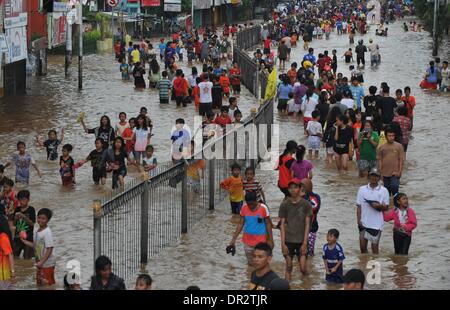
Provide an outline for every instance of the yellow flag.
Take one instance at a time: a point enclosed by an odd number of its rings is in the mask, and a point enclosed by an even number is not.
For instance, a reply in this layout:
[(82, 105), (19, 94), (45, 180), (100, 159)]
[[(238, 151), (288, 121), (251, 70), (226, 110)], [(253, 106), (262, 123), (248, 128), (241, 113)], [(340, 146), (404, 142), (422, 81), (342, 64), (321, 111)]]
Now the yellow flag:
[(277, 74), (275, 66), (274, 67), (271, 73), (269, 74), (266, 89), (264, 99), (267, 100), (275, 97), (276, 93), (277, 79)]

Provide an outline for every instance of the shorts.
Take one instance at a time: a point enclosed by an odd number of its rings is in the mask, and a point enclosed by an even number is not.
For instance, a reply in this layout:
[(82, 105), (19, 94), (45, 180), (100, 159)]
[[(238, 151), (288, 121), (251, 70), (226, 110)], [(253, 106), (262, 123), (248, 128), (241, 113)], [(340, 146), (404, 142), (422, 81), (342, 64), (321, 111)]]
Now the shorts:
[(189, 177), (188, 178), (188, 185), (194, 193), (199, 193), (201, 188), (201, 185), (200, 180), (196, 180)]
[(169, 99), (167, 98), (162, 99), (164, 98), (160, 98), (160, 104), (168, 104), (169, 103)]
[[(30, 259), (34, 257), (34, 252), (33, 248), (27, 246), (19, 239), (15, 238), (13, 241), (13, 253), (15, 257), (20, 257), (20, 256), (23, 250), (23, 258), (26, 259)], [(33, 240), (28, 240), (27, 238), (28, 241), (33, 242)]]
[(213, 101), (212, 105), (212, 109), (221, 109), (222, 105), (222, 100), (215, 102)]
[(287, 51), (288, 54), (292, 53), (291, 52), (291, 48), (288, 48)]
[(264, 48), (263, 53), (267, 55), (270, 54), (270, 48)]
[(302, 256), (301, 251), (302, 243), (297, 243), (285, 242), (285, 244), (288, 248), (288, 254), (292, 259), (295, 255), (296, 256), (299, 258)]
[(92, 171), (92, 177), (95, 184), (98, 184), (102, 178), (106, 178), (107, 177), (106, 168), (101, 169), (95, 168), (93, 168)]
[(327, 154), (330, 155), (334, 155), (335, 154), (334, 149), (333, 147), (327, 147), (326, 150)]
[(112, 175), (112, 188), (115, 189), (119, 187), (118, 184), (119, 176), (125, 177), (127, 174), (127, 170), (125, 169), (121, 170), (118, 170), (113, 172)]
[(348, 154), (349, 152), (349, 145), (345, 145), (345, 147), (341, 148), (343, 147), (338, 147), (335, 145), (333, 149), (336, 154), (341, 155)]
[(235, 84), (237, 85), (232, 85), (232, 88), (234, 92), (240, 92), (241, 90), (241, 85), (239, 84)]
[(212, 112), (212, 103), (200, 103), (199, 112), (200, 115), (202, 116), (206, 116), (207, 114)]
[(248, 265), (252, 265), (253, 261), (254, 253), (255, 248), (246, 244), (244, 244), (244, 249), (248, 264)]
[[(363, 227), (361, 227), (359, 228), (360, 232), (360, 238), (364, 238), (365, 239), (373, 244), (378, 244), (380, 240), (381, 236), (381, 230), (378, 230), (378, 232), (375, 236), (371, 234), (371, 233), (367, 231), (367, 228)], [(374, 229), (369, 229), (372, 230)]]
[(55, 268), (53, 265), (52, 267), (48, 267), (38, 268), (37, 270), (36, 277), (36, 281), (38, 286), (52, 285), (56, 283), (55, 281), (54, 272)]
[(368, 171), (372, 170), (372, 169), (377, 167), (377, 161), (375, 160), (363, 160), (361, 159), (357, 161), (357, 163), (359, 171)]
[(288, 99), (278, 99), (278, 103), (277, 108), (279, 110), (285, 110), (287, 109), (287, 105)]
[(230, 201), (231, 208), (232, 214), (238, 214), (239, 216), (242, 207), (243, 205), (243, 201), (238, 202), (234, 202)]
[(284, 57), (279, 57), (279, 60), (285, 62), (286, 60), (286, 58)]
[(314, 256), (314, 252), (316, 237), (316, 232), (310, 232), (308, 236), (308, 256)]
[(310, 150), (319, 151), (320, 149), (320, 145), (321, 141), (320, 137), (316, 136), (309, 136), (308, 139), (308, 149)]

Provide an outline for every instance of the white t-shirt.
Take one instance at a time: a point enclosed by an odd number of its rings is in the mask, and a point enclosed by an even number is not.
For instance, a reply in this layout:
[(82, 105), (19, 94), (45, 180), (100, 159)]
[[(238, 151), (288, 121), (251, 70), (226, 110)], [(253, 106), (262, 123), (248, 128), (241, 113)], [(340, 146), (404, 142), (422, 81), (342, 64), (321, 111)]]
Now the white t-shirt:
[(117, 133), (117, 135), (121, 137), (123, 132), (126, 128), (129, 128), (129, 124), (128, 122), (124, 125), (122, 125), (119, 123), (116, 124), (115, 130)]
[[(48, 227), (41, 231), (37, 227), (34, 231), (34, 244), (35, 256), (38, 261), (42, 259), (44, 256), (47, 248), (53, 248), (54, 244), (51, 231), (49, 227)], [(55, 263), (54, 248), (52, 253), (47, 260), (43, 265), (44, 268), (51, 267), (55, 266), (56, 261)]]
[(368, 45), (368, 49), (372, 57), (373, 56), (377, 56), (379, 53), (379, 46), (375, 43), (373, 43)]
[(348, 109), (353, 109), (354, 107), (354, 100), (350, 98), (344, 98), (341, 100), (341, 104), (345, 105)]
[(294, 99), (289, 99), (287, 103), (288, 107), (288, 111), (289, 113), (293, 112), (294, 113), (298, 113), (300, 110), (301, 106), (300, 104), (296, 104)]
[(374, 189), (369, 186), (371, 185), (364, 185), (359, 188), (357, 196), (356, 201), (357, 206), (361, 206), (361, 222), (364, 227), (379, 230), (383, 230), (384, 224), (383, 212), (378, 211), (371, 207), (367, 201), (376, 201), (380, 203), (380, 204), (389, 205), (389, 194), (387, 189), (383, 186), (379, 185)]
[[(147, 157), (143, 158), (143, 165), (157, 165), (157, 158), (153, 155), (152, 157), (148, 158)], [(149, 178), (155, 175), (156, 171), (155, 167), (154, 169), (150, 170), (149, 173)]]
[(134, 128), (135, 138), (136, 138), (135, 145), (135, 151), (144, 152), (148, 144), (148, 137), (150, 133), (150, 131), (147, 127), (147, 129), (142, 129)]
[(308, 133), (312, 136), (316, 136), (320, 133), (322, 133), (322, 127), (321, 123), (320, 123), (316, 121), (309, 121), (306, 129)]
[(198, 85), (200, 89), (200, 103), (212, 103), (212, 91), (213, 83), (209, 81), (207, 82), (202, 82), (198, 84)]
[(301, 110), (303, 111), (304, 117), (308, 117), (310, 118), (312, 117), (312, 113), (315, 109), (317, 104), (318, 104), (317, 100), (312, 97), (311, 98), (303, 100), (302, 104), (301, 105)]

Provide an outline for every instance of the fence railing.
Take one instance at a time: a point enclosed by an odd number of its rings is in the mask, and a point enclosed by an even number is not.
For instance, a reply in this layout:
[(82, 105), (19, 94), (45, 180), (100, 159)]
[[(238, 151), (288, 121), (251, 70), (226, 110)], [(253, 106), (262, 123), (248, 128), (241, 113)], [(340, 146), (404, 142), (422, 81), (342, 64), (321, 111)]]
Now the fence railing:
[[(132, 180), (122, 192), (114, 192), (110, 196), (94, 202), (94, 259), (101, 255), (109, 256), (113, 262), (113, 269), (116, 274), (126, 279), (140, 270), (144, 270), (149, 258), (159, 253), (166, 247), (174, 244), (191, 228), (219, 203), (224, 200), (228, 193), (219, 187), (220, 181), (230, 176), (230, 167), (235, 161), (244, 166), (255, 166), (270, 147), (273, 118), (273, 100), (268, 100), (259, 106), (259, 109), (246, 118), (242, 126), (212, 140), (208, 140), (201, 150), (202, 155), (176, 163), (166, 163), (157, 167), (150, 177), (146, 176), (141, 180)], [(242, 72), (243, 80), (250, 80), (249, 73), (252, 65), (250, 61)], [(205, 156), (206, 152), (223, 155), (221, 159)], [(250, 90), (255, 94), (259, 84), (255, 84)], [(238, 45), (236, 49), (240, 55), (245, 54)], [(243, 42), (239, 32), (237, 42)], [(260, 86), (265, 88), (264, 78)], [(244, 62), (239, 62), (241, 67), (245, 66)], [(252, 41), (259, 42), (259, 38)]]

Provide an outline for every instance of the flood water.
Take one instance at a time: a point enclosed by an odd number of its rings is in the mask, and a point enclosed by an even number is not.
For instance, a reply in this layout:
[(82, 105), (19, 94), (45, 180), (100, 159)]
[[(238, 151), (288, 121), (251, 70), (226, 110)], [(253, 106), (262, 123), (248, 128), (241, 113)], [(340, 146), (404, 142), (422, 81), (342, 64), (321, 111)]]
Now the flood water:
[[(314, 191), (322, 196), (322, 206), (318, 217), (319, 227), (316, 244), (316, 255), (309, 263), (310, 274), (305, 277), (299, 275), (298, 269), (294, 269), (292, 287), (296, 289), (337, 289), (325, 284), (323, 265), (319, 249), (325, 242), (326, 231), (336, 227), (340, 232), (340, 242), (345, 252), (344, 271), (356, 266), (366, 271), (366, 263), (374, 258), (381, 266), (381, 285), (367, 285), (367, 289), (446, 289), (450, 283), (450, 247), (448, 240), (450, 229), (450, 180), (450, 175), (445, 166), (448, 161), (450, 129), (444, 115), (450, 115), (450, 95), (422, 91), (418, 86), (427, 64), (431, 59), (431, 41), (428, 32), (403, 32), (400, 22), (389, 25), (389, 37), (374, 37), (375, 28), (363, 38), (367, 41), (371, 36), (381, 46), (382, 62), (376, 71), (366, 67), (364, 76), (366, 90), (369, 85), (379, 86), (382, 81), (388, 82), (392, 93), (398, 88), (410, 86), (417, 102), (413, 134), (414, 138), (410, 143), (400, 190), (408, 194), (411, 207), (417, 212), (418, 226), (414, 232), (409, 257), (395, 257), (392, 239), (392, 224), (386, 224), (381, 239), (379, 256), (360, 255), (356, 222), (355, 198), (358, 187), (366, 182), (357, 177), (356, 165), (352, 162), (347, 175), (338, 175), (335, 165), (324, 165), (322, 149), (320, 160), (314, 161)], [(32, 196), (31, 203), (35, 208), (48, 207), (55, 211), (50, 226), (54, 234), (57, 263), (57, 284), (61, 287), (66, 264), (72, 258), (80, 261), (83, 286), (88, 286), (92, 270), (92, 201), (110, 192), (110, 180), (104, 188), (96, 188), (91, 181), (91, 169), (87, 166), (77, 170), (77, 185), (73, 190), (61, 187), (57, 164), (47, 162), (45, 151), (33, 146), (35, 134), (45, 135), (48, 129), (66, 127), (65, 142), (75, 145), (71, 156), (76, 160), (84, 158), (93, 149), (94, 139), (92, 135), (86, 135), (75, 119), (81, 111), (86, 112), (86, 122), (89, 127), (97, 126), (101, 115), (106, 114), (116, 123), (119, 111), (124, 111), (130, 116), (136, 116), (141, 106), (146, 106), (154, 123), (154, 136), (152, 140), (159, 161), (169, 160), (170, 130), (175, 118), (183, 117), (191, 124), (195, 112), (192, 104), (185, 109), (159, 105), (157, 91), (135, 91), (131, 83), (121, 81), (117, 63), (108, 55), (94, 55), (85, 57), (84, 91), (78, 92), (74, 62), (72, 77), (64, 78), (63, 57), (50, 57), (48, 77), (31, 78), (27, 96), (0, 101), (0, 162), (5, 162), (14, 151), (17, 141), (23, 140), (45, 174), (41, 180), (33, 171), (29, 188)], [(179, 245), (169, 248), (150, 260), (147, 269), (153, 278), (155, 289), (183, 289), (190, 285), (197, 285), (204, 289), (239, 289), (247, 284), (248, 272), (242, 245), (237, 243), (238, 252), (234, 257), (224, 254), (238, 220), (231, 217), (228, 203), (224, 202), (183, 237)], [(277, 171), (259, 171), (257, 175), (264, 188), (272, 216), (277, 223), (278, 207), (283, 197), (277, 185)], [(280, 125), (280, 150), (289, 139), (306, 144), (300, 120), (275, 115), (276, 122)], [(317, 53), (336, 48), (340, 57), (349, 46), (347, 35), (338, 37), (333, 33), (330, 40), (315, 40), (311, 43)], [(34, 288), (34, 268), (32, 262), (18, 259), (16, 268), (18, 288)], [(272, 267), (279, 275), (283, 275), (284, 263), (279, 244), (279, 231), (274, 229), (275, 247)], [(246, 91), (238, 103), (245, 117), (255, 101)], [(293, 60), (300, 62), (304, 53), (301, 46), (291, 51)], [(348, 76), (348, 69), (341, 58), (337, 70)], [(449, 59), (449, 45), (442, 47), (441, 59)], [(10, 168), (6, 174), (13, 177), (14, 171)], [(127, 286), (134, 285), (131, 279)]]

